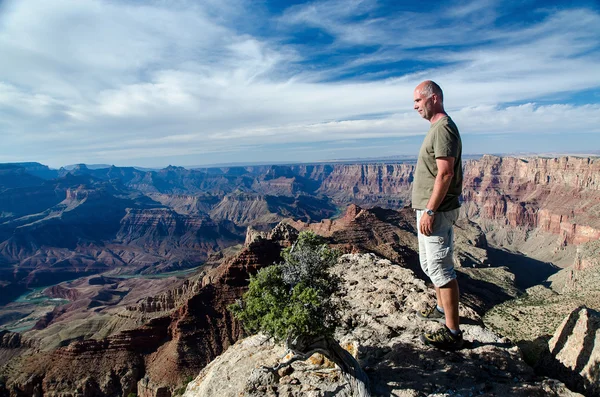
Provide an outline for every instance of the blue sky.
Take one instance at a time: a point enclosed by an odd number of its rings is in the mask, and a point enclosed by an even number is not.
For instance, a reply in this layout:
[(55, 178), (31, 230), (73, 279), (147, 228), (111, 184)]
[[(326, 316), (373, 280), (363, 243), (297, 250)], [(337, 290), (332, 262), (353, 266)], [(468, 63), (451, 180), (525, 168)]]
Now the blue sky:
[(446, 109), (462, 130), (464, 153), (583, 152), (600, 150), (600, 8), (597, 1), (367, 1), (269, 1), (221, 0), (187, 1), (0, 0), (0, 162), (37, 161), (55, 167), (79, 162), (145, 166), (190, 165), (237, 162), (308, 161), (415, 154), (429, 125), (412, 108), (413, 87), (426, 78), (435, 80), (444, 88)]

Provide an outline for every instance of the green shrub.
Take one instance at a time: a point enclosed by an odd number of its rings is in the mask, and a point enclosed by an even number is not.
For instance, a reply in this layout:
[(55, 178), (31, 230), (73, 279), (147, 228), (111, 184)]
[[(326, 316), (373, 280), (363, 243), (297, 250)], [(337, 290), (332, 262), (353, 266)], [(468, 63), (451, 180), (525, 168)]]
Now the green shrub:
[(302, 232), (293, 246), (285, 249), (282, 255), (284, 262), (261, 269), (256, 276), (251, 277), (248, 291), (244, 294), (243, 299), (229, 308), (243, 324), (245, 329), (250, 333), (262, 332), (278, 341), (284, 341), (307, 336), (332, 336), (335, 329), (339, 324), (339, 305), (333, 301), (332, 297), (340, 288), (340, 279), (330, 274), (329, 270), (337, 261), (339, 253), (329, 248), (321, 238), (312, 232)]

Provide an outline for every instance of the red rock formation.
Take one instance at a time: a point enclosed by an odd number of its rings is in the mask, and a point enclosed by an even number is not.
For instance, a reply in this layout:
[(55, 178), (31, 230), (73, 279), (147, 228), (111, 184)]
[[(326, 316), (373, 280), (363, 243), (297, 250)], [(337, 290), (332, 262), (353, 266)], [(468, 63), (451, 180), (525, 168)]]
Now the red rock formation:
[(127, 310), (148, 313), (167, 311), (174, 309), (179, 306), (184, 300), (189, 298), (199, 291), (201, 287), (201, 282), (186, 280), (180, 287), (172, 289), (158, 295), (144, 298), (135, 304), (127, 306)]
[(80, 296), (80, 291), (76, 289), (72, 288), (67, 288), (59, 284), (48, 288), (45, 290), (45, 294), (54, 298), (59, 298), (66, 299), (72, 301), (76, 301)]
[(320, 235), (328, 237), (346, 252), (374, 252), (397, 263), (414, 268), (418, 263), (415, 250), (414, 212), (409, 207), (401, 211), (388, 210), (380, 208), (375, 208), (367, 210), (355, 205), (350, 205), (343, 217), (335, 220), (325, 220), (319, 223), (308, 224), (290, 221), (290, 224), (299, 230), (309, 229)]
[(527, 229), (537, 229), (560, 236), (562, 244), (580, 244), (588, 241), (600, 239), (600, 217), (592, 215), (600, 211), (600, 160), (586, 158), (564, 157), (554, 159), (536, 158), (523, 159), (511, 157), (503, 158), (485, 155), (482, 159), (467, 161), (464, 166), (464, 190), (463, 197), (469, 218), (479, 218), (491, 220), (513, 227), (523, 227)]
[[(126, 395), (137, 390), (139, 380), (144, 376), (145, 382), (140, 386), (146, 395), (158, 395), (179, 384), (186, 375), (193, 375), (236, 341), (243, 333), (241, 326), (232, 316), (227, 307), (241, 297), (247, 286), (250, 275), (256, 273), (260, 268), (281, 260), (280, 255), (281, 248), (291, 242), (272, 239), (262, 239), (252, 243), (237, 255), (209, 272), (200, 285), (196, 284), (181, 287), (171, 293), (159, 296), (151, 302), (161, 302), (159, 306), (174, 304), (178, 297), (190, 294), (175, 311), (168, 315), (152, 319), (142, 327), (122, 332), (102, 340), (85, 340), (75, 341), (50, 353), (25, 355), (16, 373), (12, 373), (7, 386), (22, 393), (81, 393), (85, 395)], [(2, 335), (1, 356), (5, 356), (21, 345), (11, 335)], [(156, 307), (147, 300), (130, 309), (155, 311)], [(283, 227), (281, 232), (273, 233), (271, 237), (288, 236)]]
[(410, 197), (410, 188), (413, 180), (414, 164), (406, 163), (402, 164), (349, 164), (292, 166), (291, 168), (302, 177), (318, 182), (318, 192), (332, 198), (341, 203), (353, 203), (365, 206), (381, 206), (391, 208), (400, 208)]

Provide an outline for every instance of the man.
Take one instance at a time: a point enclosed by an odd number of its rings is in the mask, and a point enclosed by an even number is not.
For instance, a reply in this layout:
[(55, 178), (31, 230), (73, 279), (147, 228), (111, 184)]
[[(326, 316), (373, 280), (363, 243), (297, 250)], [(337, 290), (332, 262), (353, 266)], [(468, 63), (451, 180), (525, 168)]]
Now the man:
[(419, 318), (445, 323), (444, 327), (436, 332), (422, 334), (421, 339), (424, 343), (438, 348), (451, 350), (461, 348), (463, 343), (462, 331), (460, 331), (458, 310), (459, 290), (453, 263), (453, 225), (458, 217), (460, 204), (459, 197), (462, 191), (462, 168), (461, 159), (462, 145), (458, 128), (444, 110), (443, 101), (443, 91), (434, 81), (424, 81), (414, 89), (414, 108), (424, 118), (430, 121), (430, 128), (423, 142), (418, 157), (412, 194), (412, 205), (417, 213), (417, 219), (420, 263), (423, 270), (433, 283), (436, 291), (437, 303), (427, 310), (417, 313)]

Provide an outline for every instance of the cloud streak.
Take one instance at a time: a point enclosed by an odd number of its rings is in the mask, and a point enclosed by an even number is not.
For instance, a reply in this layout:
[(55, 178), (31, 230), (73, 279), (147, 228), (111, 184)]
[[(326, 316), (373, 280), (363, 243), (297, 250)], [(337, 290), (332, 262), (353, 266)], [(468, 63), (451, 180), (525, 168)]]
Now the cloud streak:
[[(39, 161), (55, 166), (78, 162), (152, 166), (236, 161), (266, 161), (302, 151), (301, 160), (323, 159), (320, 145), (326, 142), (335, 151), (364, 147), (364, 157), (376, 156), (379, 146), (366, 144), (372, 139), (394, 139), (424, 134), (428, 126), (412, 109), (412, 90), (419, 81), (431, 77), (444, 86), (447, 107), (467, 140), (470, 134), (528, 134), (589, 132), (591, 137), (600, 134), (600, 84), (599, 11), (592, 8), (534, 8), (530, 20), (518, 19), (498, 1), (447, 3), (450, 12), (428, 13), (369, 0), (312, 2), (273, 12), (244, 1), (198, 3), (179, 1), (168, 7), (159, 1), (144, 5), (94, 0), (55, 0), (52, 4), (39, 0), (5, 1), (0, 8), (0, 135), (0, 161)], [(279, 145), (278, 153), (263, 151), (274, 145)], [(315, 148), (313, 157), (307, 147)]]

